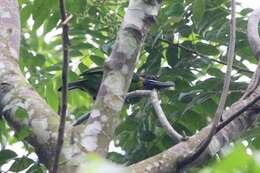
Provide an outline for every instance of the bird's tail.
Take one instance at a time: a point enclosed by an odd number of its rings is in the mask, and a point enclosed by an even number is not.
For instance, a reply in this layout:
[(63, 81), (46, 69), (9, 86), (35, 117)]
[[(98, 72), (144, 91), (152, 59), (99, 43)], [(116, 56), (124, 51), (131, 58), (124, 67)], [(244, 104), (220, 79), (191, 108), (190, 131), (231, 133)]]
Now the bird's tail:
[[(84, 81), (82, 80), (78, 80), (80, 81), (76, 81), (74, 82), (68, 83), (68, 90), (79, 89), (81, 85), (81, 83)], [(62, 89), (62, 87), (58, 88), (58, 91), (61, 91)]]
[(99, 74), (103, 75), (103, 69), (99, 67), (94, 67), (96, 68), (92, 68), (87, 70), (80, 74), (80, 76), (97, 75), (96, 74), (100, 75)]
[(144, 81), (144, 88), (148, 90), (156, 89), (160, 90), (161, 89), (172, 89), (170, 88), (174, 89), (175, 85), (175, 83), (170, 81), (164, 82), (159, 81), (155, 80), (148, 79)]

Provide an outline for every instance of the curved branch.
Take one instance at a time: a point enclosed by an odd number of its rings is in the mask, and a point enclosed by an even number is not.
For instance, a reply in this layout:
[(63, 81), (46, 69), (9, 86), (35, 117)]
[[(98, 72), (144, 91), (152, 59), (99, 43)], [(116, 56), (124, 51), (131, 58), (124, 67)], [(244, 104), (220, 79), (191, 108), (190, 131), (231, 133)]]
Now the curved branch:
[(223, 90), (221, 94), (221, 96), (216, 112), (212, 121), (211, 126), (212, 126), (207, 137), (197, 146), (191, 154), (181, 160), (179, 164), (180, 164), (182, 168), (183, 166), (192, 162), (197, 159), (208, 146), (211, 141), (217, 130), (218, 125), (221, 119), (221, 117), (224, 111), (226, 100), (228, 96), (229, 87), (231, 79), (231, 74), (232, 70), (233, 60), (235, 52), (235, 47), (236, 31), (236, 27), (235, 10), (236, 2), (235, 0), (231, 0), (231, 11), (230, 30), (229, 47), (227, 57), (227, 68), (224, 79), (224, 83)]
[(151, 93), (150, 100), (151, 98), (151, 102), (155, 110), (157, 116), (161, 124), (166, 131), (166, 132), (175, 142), (179, 142), (185, 138), (177, 132), (171, 125), (168, 121), (160, 105), (157, 92), (154, 89)]
[(260, 8), (254, 10), (250, 16), (248, 20), (247, 33), (248, 38), (250, 46), (252, 50), (255, 54), (258, 60), (259, 60), (260, 56), (260, 42), (258, 28), (259, 28), (258, 26), (260, 18)]

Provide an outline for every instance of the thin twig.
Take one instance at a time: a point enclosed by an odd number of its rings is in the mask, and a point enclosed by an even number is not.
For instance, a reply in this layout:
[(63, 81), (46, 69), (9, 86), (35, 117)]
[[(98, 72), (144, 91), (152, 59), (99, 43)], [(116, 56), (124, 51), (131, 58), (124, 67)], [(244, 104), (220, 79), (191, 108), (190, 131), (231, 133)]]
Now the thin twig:
[[(254, 102), (253, 101), (257, 101), (258, 100), (260, 96), (259, 94), (255, 96), (255, 94), (253, 93), (257, 88), (259, 86), (260, 76), (260, 51), (260, 39), (258, 31), (258, 27), (260, 18), (260, 8), (254, 10), (252, 14), (250, 16), (248, 22), (247, 30), (247, 34), (250, 45), (251, 48), (254, 53), (255, 54), (258, 61), (258, 65), (256, 70), (245, 93), (244, 94), (239, 100), (244, 102), (252, 97), (253, 99), (251, 106)], [(217, 128), (217, 131), (221, 130), (223, 128), (233, 120), (238, 117), (241, 112), (241, 111), (235, 114), (234, 114), (227, 119), (220, 123)], [(246, 108), (250, 106), (248, 103), (248, 105), (244, 104)]]
[(179, 142), (183, 140), (185, 138), (177, 132), (171, 125), (167, 119), (161, 107), (160, 102), (158, 98), (158, 94), (157, 94), (156, 90), (153, 90), (150, 96), (151, 102), (155, 110), (157, 116), (161, 124), (166, 131), (167, 134), (175, 141)]
[[(174, 44), (172, 45), (176, 46), (182, 49), (197, 55), (198, 56), (202, 57), (203, 58), (208, 59), (210, 61), (218, 63), (218, 64), (227, 65), (227, 63), (219, 60), (210, 58), (207, 56), (190, 48), (184, 46), (180, 44)], [(232, 65), (233, 68), (239, 72), (243, 72), (250, 73), (250, 74), (254, 73), (254, 72), (244, 68), (234, 65)], [(170, 41), (163, 39), (159, 39), (159, 40), (168, 44), (173, 44)]]
[(236, 32), (235, 34), (236, 29), (235, 8), (235, 4), (236, 6), (235, 0), (231, 0), (231, 14), (230, 29), (230, 33), (229, 46), (227, 58), (227, 69), (225, 74), (223, 90), (217, 110), (213, 119), (211, 128), (209, 132), (209, 134), (206, 139), (205, 139), (197, 146), (193, 152), (186, 157), (178, 163), (182, 166), (192, 162), (197, 159), (208, 146), (210, 143), (217, 130), (217, 127), (220, 121), (222, 115), (224, 111), (225, 104), (228, 94), (229, 87), (231, 79), (231, 75), (233, 60), (234, 56), (235, 44)]
[(58, 136), (56, 148), (54, 158), (52, 173), (57, 173), (58, 171), (58, 166), (60, 154), (64, 140), (65, 120), (66, 119), (67, 103), (68, 79), (68, 69), (69, 49), (69, 41), (68, 30), (69, 30), (68, 26), (66, 22), (67, 18), (64, 0), (59, 0), (60, 13), (61, 15), (62, 23), (64, 23), (62, 26), (62, 30), (63, 30), (62, 34), (63, 42), (63, 60), (62, 79), (62, 90), (61, 111), (60, 122), (58, 132)]

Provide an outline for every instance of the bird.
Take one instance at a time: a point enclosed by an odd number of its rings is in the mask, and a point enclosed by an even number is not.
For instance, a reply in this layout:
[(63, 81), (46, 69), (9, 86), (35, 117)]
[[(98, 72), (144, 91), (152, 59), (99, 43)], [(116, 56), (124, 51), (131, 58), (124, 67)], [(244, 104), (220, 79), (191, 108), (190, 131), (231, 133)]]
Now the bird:
[[(96, 67), (94, 68), (88, 69), (88, 70), (80, 74), (80, 79), (76, 81), (68, 83), (68, 90), (80, 89), (81, 90), (86, 92), (90, 94), (95, 101), (102, 79), (103, 73), (103, 68), (101, 67)], [(132, 81), (130, 86), (129, 91), (140, 90), (140, 89), (147, 90), (152, 90), (154, 89), (159, 90), (173, 88), (175, 87), (175, 83), (171, 81), (167, 81), (165, 82), (159, 81), (158, 77), (150, 75), (145, 75), (134, 73)], [(62, 87), (61, 87), (57, 89), (59, 90), (57, 91), (62, 91)]]
[[(88, 70), (80, 74), (80, 79), (76, 81), (68, 83), (68, 90), (70, 90), (79, 89), (88, 93), (92, 96), (93, 100), (96, 98), (100, 84), (101, 84), (103, 73), (103, 69), (100, 67), (96, 67), (94, 68), (88, 69)], [(129, 91), (140, 90), (140, 89), (147, 90), (152, 90), (154, 89), (159, 90), (173, 88), (175, 87), (175, 83), (171, 81), (167, 81), (165, 82), (159, 81), (158, 77), (151, 75), (145, 75), (134, 73), (132, 81), (130, 86)], [(84, 121), (88, 120), (90, 116), (90, 112), (88, 112), (78, 118), (73, 124), (73, 126), (76, 126), (83, 123)], [(133, 102), (135, 98), (126, 98), (126, 102)], [(59, 91), (63, 90), (61, 86), (58, 90)]]

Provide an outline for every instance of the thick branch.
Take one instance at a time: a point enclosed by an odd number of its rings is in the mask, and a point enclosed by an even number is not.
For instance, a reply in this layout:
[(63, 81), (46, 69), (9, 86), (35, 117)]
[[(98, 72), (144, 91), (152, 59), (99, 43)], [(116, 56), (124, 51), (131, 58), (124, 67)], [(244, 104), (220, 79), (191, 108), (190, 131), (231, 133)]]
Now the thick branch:
[(87, 123), (83, 125), (75, 126), (75, 137), (78, 141), (76, 145), (79, 151), (73, 155), (77, 156), (83, 153), (96, 152), (104, 156), (106, 155), (108, 147), (113, 135), (115, 127), (116, 127), (119, 113), (123, 105), (125, 97), (131, 82), (135, 65), (138, 60), (141, 48), (142, 48), (145, 37), (149, 27), (156, 20), (154, 19), (158, 14), (160, 5), (157, 0), (148, 1), (140, 0), (130, 0), (129, 5), (116, 40), (114, 44), (112, 52), (104, 66), (104, 73), (103, 80), (100, 86), (98, 94), (89, 119)]
[[(32, 88), (27, 82), (21, 72), (18, 64), (20, 40), (20, 25), (19, 20), (20, 20), (18, 3), (14, 0), (1, 0), (0, 3), (0, 44), (0, 100), (1, 113), (12, 127), (17, 131), (22, 127), (27, 127), (30, 129), (30, 133), (26, 140), (34, 147), (36, 152), (39, 157), (40, 161), (48, 167), (51, 165), (53, 153), (53, 149), (56, 141), (59, 118), (58, 116)], [(17, 109), (24, 109), (27, 113), (27, 117), (21, 120), (22, 119), (17, 118), (16, 113)]]
[(260, 42), (258, 30), (258, 26), (260, 18), (260, 8), (259, 8), (255, 10), (254, 10), (248, 20), (247, 33), (248, 38), (250, 45), (250, 46), (252, 50), (255, 54), (258, 60), (259, 60), (260, 56)]
[[(181, 160), (185, 155), (189, 155), (191, 151), (193, 151), (194, 147), (198, 146), (207, 136), (210, 130), (210, 124), (204, 128), (198, 133), (189, 138), (187, 141), (181, 142), (165, 151), (147, 159), (135, 164), (130, 166), (130, 170), (134, 173), (141, 173), (145, 172), (150, 173), (165, 173), (176, 172), (177, 170), (182, 168), (178, 167), (177, 163), (178, 163), (180, 158)], [(237, 138), (254, 123), (259, 112), (255, 110), (255, 105), (251, 105), (247, 109), (244, 113), (240, 113), (240, 116), (235, 119), (218, 132), (213, 138), (207, 149), (199, 158), (196, 163), (197, 164), (204, 162), (215, 155), (223, 146), (227, 144), (232, 140)], [(226, 111), (223, 115), (223, 117), (227, 118), (233, 115), (233, 111), (238, 108), (244, 106), (244, 102), (239, 101), (233, 104), (230, 110)], [(190, 166), (195, 163), (192, 163), (186, 166)]]

